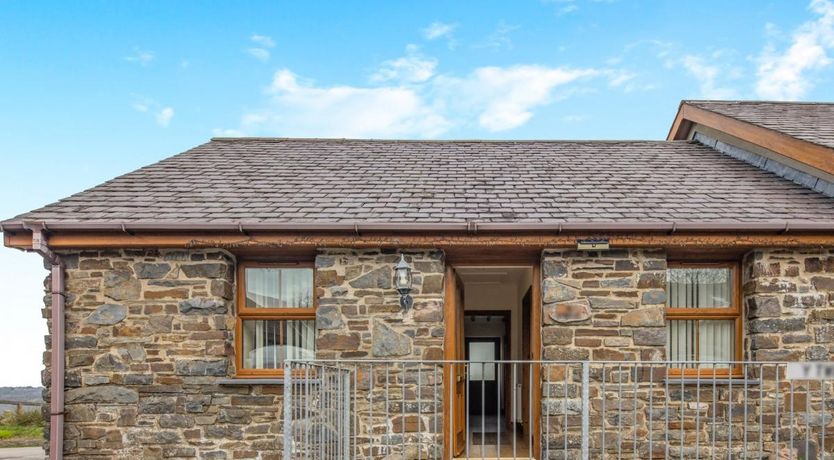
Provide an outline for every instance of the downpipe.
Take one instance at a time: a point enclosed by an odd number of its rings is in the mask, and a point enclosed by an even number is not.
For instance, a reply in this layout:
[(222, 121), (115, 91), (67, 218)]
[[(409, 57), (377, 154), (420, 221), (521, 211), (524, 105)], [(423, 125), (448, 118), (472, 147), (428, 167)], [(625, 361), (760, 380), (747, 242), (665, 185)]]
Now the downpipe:
[(50, 264), (51, 276), (51, 364), (50, 387), (50, 405), (49, 414), (50, 418), (49, 455), (49, 460), (63, 460), (64, 416), (65, 346), (65, 274), (63, 262), (59, 256), (50, 250), (43, 228), (32, 228), (33, 236), (32, 250), (42, 256), (46, 262)]

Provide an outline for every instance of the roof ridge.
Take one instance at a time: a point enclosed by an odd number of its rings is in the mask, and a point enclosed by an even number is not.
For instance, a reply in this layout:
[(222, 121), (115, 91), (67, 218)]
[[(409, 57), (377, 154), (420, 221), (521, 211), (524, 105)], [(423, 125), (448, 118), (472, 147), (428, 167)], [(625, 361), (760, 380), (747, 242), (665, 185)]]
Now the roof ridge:
[(834, 105), (834, 101), (830, 102), (822, 101), (795, 101), (773, 100), (762, 100), (750, 99), (728, 100), (706, 99), (686, 99), (681, 102), (684, 103), (715, 103), (738, 104), (763, 104), (804, 105)]
[(619, 143), (684, 143), (689, 141), (683, 140), (649, 139), (399, 139), (371, 138), (339, 138), (299, 137), (272, 137), (244, 136), (242, 137), (211, 137), (211, 142), (329, 142), (375, 142), (398, 143), (512, 143), (606, 143), (614, 144)]

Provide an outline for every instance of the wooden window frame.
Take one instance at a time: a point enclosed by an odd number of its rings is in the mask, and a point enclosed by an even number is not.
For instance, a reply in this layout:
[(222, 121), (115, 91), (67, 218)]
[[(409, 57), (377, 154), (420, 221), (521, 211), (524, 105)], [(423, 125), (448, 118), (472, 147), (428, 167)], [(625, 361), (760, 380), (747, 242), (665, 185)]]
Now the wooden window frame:
[[(270, 378), (283, 377), (285, 369), (251, 369), (243, 367), (243, 320), (310, 320), (315, 321), (318, 302), (315, 285), (316, 274), (315, 265), (312, 261), (284, 262), (259, 262), (247, 261), (239, 263), (237, 269), (236, 320), (234, 345), (235, 349), (236, 376), (250, 378)], [(246, 308), (246, 270), (250, 268), (263, 268), (312, 269), (312, 307), (308, 308)]]
[[(719, 308), (675, 308), (665, 307), (665, 318), (668, 326), (668, 321), (683, 320), (735, 320), (734, 361), (741, 361), (743, 357), (743, 314), (740, 264), (734, 261), (730, 262), (703, 262), (676, 261), (668, 263), (668, 269), (703, 268), (729, 268), (731, 273), (731, 306)], [(729, 368), (722, 368), (690, 369), (670, 367), (667, 371), (668, 376), (681, 378), (690, 377), (742, 377), (742, 366), (736, 365)]]

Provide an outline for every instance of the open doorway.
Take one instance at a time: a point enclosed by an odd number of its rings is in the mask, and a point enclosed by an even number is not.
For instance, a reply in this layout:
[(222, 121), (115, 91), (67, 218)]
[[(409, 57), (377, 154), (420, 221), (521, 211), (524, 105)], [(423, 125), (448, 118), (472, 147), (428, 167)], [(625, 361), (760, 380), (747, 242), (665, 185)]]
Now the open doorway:
[(519, 362), (536, 358), (531, 353), (531, 328), (533, 268), (528, 266), (461, 266), (455, 268), (457, 287), (461, 293), (457, 307), (461, 312), (462, 328), (458, 328), (456, 340), (462, 343), (463, 357), (469, 363), (465, 373), (465, 392), (463, 456), (499, 458), (530, 457), (532, 421), (530, 383), (534, 380), (530, 366)]

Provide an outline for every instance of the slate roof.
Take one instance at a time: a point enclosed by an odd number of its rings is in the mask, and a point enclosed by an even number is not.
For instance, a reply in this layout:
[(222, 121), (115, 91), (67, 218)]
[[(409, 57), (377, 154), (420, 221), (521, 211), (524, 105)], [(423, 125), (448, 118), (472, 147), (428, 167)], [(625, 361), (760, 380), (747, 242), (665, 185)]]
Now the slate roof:
[(427, 141), (224, 138), (215, 140), (14, 219), (52, 223), (129, 223), (178, 222), (198, 227), (202, 223), (237, 223), (415, 222), (420, 223), (499, 222), (525, 223), (546, 222), (771, 222), (775, 221), (834, 222), (834, 200), (704, 146), (686, 141)]
[(683, 103), (786, 134), (805, 141), (834, 149), (834, 103), (746, 101), (684, 101)]

